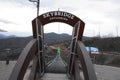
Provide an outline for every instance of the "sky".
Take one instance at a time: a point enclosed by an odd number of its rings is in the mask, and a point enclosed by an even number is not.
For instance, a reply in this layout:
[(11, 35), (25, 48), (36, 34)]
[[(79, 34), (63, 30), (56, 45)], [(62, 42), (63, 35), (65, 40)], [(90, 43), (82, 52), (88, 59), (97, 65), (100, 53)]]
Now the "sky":
[[(104, 36), (120, 36), (120, 0), (40, 0), (40, 8), (39, 15), (48, 12), (53, 11), (57, 11), (59, 7), (60, 12), (61, 11), (63, 11), (68, 12), (75, 15), (85, 22), (85, 25), (84, 36), (99, 36), (97, 35)], [(0, 32), (0, 33), (13, 34), (20, 36), (28, 36), (32, 35), (32, 27), (31, 22), (36, 16), (36, 3), (29, 2), (29, 0), (0, 0), (0, 30), (4, 30), (9, 32)], [(51, 23), (44, 26), (44, 31), (45, 33), (54, 32), (61, 34), (61, 33), (65, 33), (72, 34), (72, 27), (66, 24), (62, 23)]]

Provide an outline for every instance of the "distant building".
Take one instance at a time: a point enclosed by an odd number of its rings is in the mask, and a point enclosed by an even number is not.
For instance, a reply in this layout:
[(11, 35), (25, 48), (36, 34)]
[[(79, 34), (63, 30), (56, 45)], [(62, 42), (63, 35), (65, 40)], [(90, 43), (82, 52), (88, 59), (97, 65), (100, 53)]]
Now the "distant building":
[(92, 54), (101, 54), (98, 48), (96, 47), (86, 47), (87, 51)]

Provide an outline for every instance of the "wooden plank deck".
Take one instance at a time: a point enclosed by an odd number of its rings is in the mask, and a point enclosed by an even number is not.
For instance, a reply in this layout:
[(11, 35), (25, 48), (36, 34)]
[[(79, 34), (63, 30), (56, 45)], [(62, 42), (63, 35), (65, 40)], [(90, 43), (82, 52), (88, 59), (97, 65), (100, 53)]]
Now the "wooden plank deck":
[(45, 73), (43, 77), (42, 76), (41, 80), (70, 80), (68, 79), (66, 74), (62, 74), (50, 73)]

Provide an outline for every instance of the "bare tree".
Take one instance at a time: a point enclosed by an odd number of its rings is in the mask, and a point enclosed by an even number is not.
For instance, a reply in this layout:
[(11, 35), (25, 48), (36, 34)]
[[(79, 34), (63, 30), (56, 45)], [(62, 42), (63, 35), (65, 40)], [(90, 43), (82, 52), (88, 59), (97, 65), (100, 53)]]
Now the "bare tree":
[(119, 29), (117, 25), (116, 28), (116, 32), (118, 38), (118, 29)]

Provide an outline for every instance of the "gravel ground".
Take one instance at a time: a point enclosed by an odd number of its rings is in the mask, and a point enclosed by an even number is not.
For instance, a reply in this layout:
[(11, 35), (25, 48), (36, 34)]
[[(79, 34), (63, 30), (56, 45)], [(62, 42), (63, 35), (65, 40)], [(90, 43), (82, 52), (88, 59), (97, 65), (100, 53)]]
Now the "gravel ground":
[[(94, 65), (98, 80), (120, 80), (120, 68), (108, 66), (100, 65)], [(10, 64), (8, 65), (7, 66), (5, 61), (0, 61), (0, 80), (8, 80), (8, 79), (13, 68), (16, 62), (17, 61), (10, 61)]]
[(100, 65), (95, 65), (95, 68), (98, 80), (120, 80), (120, 68), (108, 66)]

